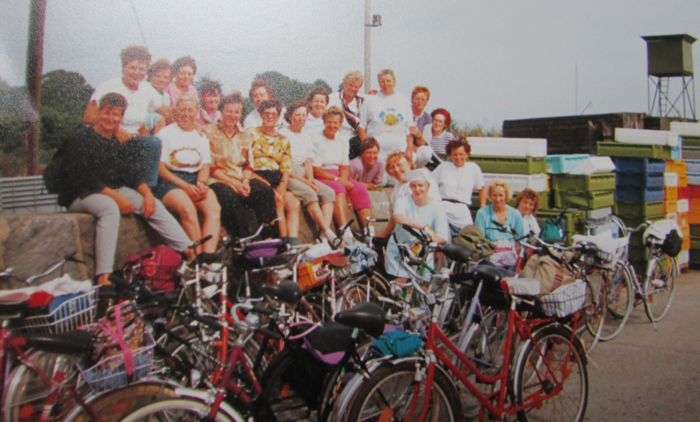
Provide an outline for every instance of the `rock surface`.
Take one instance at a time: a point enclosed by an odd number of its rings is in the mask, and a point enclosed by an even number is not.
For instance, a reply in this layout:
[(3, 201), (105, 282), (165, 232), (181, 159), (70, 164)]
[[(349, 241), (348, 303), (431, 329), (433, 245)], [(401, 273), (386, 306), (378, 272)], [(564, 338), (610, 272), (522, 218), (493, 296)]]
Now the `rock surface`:
[[(83, 280), (94, 276), (95, 219), (92, 215), (72, 213), (35, 213), (33, 214), (0, 214), (0, 269), (14, 268), (13, 274), (18, 278), (23, 279), (41, 273), (67, 255), (75, 253), (75, 257), (86, 264), (67, 263), (63, 270), (76, 279)], [(147, 250), (161, 243), (160, 236), (139, 217), (131, 216), (123, 216), (120, 224), (118, 245), (115, 260), (115, 269), (121, 268), (130, 254)], [(391, 188), (369, 192), (373, 205), (374, 218), (388, 218), (390, 210), (390, 200)], [(299, 243), (313, 243), (319, 234), (311, 219), (304, 212), (304, 217), (300, 222)], [(10, 280), (0, 280), (0, 289), (24, 287), (21, 283)], [(358, 220), (350, 206), (348, 216), (355, 219), (353, 230), (357, 233), (361, 232)], [(61, 275), (58, 269), (55, 274), (45, 277), (42, 281), (47, 281)], [(378, 233), (383, 230), (385, 223), (379, 223), (376, 229)]]

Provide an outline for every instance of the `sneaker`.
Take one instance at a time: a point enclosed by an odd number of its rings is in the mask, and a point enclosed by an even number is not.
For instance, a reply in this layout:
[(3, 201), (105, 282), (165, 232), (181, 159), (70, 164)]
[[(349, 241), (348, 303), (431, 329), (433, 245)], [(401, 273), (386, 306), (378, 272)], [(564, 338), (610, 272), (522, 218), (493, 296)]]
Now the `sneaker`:
[(342, 237), (343, 242), (346, 246), (353, 245), (355, 242), (354, 236), (350, 230), (346, 230)]

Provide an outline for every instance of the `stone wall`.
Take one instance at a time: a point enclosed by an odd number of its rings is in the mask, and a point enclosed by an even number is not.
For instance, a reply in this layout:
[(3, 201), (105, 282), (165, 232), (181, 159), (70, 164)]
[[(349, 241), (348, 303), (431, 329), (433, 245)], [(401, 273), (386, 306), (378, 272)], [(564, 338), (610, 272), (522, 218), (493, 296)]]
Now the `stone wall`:
[[(72, 213), (33, 213), (31, 214), (0, 214), (0, 269), (14, 268), (13, 274), (21, 279), (40, 273), (67, 255), (73, 254), (86, 264), (67, 263), (64, 270), (77, 279), (86, 279), (94, 276), (95, 219), (92, 215)], [(143, 251), (162, 243), (159, 235), (137, 216), (123, 216), (121, 220), (118, 245), (115, 260), (115, 268), (121, 268), (130, 254)], [(390, 188), (370, 192), (373, 205), (373, 213), (376, 218), (388, 218), (390, 211)], [(312, 243), (318, 237), (318, 233), (310, 218), (304, 212), (304, 217), (300, 223), (299, 243)], [(1, 280), (0, 288), (9, 288), (24, 287), (19, 283), (8, 280)], [(352, 228), (359, 233), (357, 216)], [(377, 224), (377, 232), (381, 232), (386, 224)], [(349, 206), (349, 216), (355, 215)], [(51, 280), (54, 276), (45, 278)]]

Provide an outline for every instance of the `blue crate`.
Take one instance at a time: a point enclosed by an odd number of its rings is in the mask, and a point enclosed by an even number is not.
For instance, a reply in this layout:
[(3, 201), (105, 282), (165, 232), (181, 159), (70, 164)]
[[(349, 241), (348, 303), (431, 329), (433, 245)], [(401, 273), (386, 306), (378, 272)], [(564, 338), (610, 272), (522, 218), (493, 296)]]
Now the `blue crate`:
[(664, 173), (644, 173), (646, 174), (616, 172), (616, 186), (620, 188), (632, 187), (641, 188), (664, 187)]
[(554, 174), (568, 174), (587, 159), (591, 156), (588, 154), (568, 154), (566, 155), (547, 155), (546, 159), (547, 173)]
[(641, 201), (645, 202), (660, 201), (664, 201), (664, 188), (636, 188), (618, 187), (615, 191), (615, 201)]
[(611, 157), (616, 167), (616, 171), (628, 173), (664, 173), (666, 168), (666, 163), (664, 159), (642, 158), (620, 157)]
[(700, 160), (683, 160), (686, 164), (688, 173), (700, 173)]

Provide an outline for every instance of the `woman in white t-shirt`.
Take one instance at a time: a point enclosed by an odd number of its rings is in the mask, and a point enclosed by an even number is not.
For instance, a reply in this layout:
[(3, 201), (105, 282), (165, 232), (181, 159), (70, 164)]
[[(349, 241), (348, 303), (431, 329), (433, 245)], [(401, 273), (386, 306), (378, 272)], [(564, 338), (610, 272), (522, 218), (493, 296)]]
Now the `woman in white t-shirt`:
[(326, 88), (318, 86), (309, 91), (306, 96), (307, 102), (308, 117), (302, 130), (307, 133), (313, 134), (322, 132), (325, 128), (323, 117), (323, 113), (328, 106), (329, 102), (329, 95)]
[(290, 143), (292, 158), (292, 169), (286, 188), (295, 195), (320, 229), (320, 238), (331, 242), (336, 239), (336, 235), (330, 228), (332, 220), (335, 199), (336, 195), (332, 188), (315, 180), (313, 172), (313, 160), (314, 156), (312, 134), (303, 131), (308, 115), (307, 102), (299, 100), (291, 104), (284, 115), (285, 119), (289, 125), (279, 130), (279, 133), (286, 137)]
[[(161, 130), (158, 135), (163, 142), (158, 184), (154, 190), (154, 195), (162, 201), (164, 205), (176, 213), (184, 230), (192, 241), (197, 241), (211, 234), (212, 238), (202, 245), (201, 252), (215, 252), (219, 239), (221, 209), (214, 192), (207, 187), (210, 170), (211, 158), (209, 140), (195, 130), (195, 122), (199, 114), (199, 99), (193, 95), (187, 93), (181, 95), (175, 104), (174, 112), (175, 122)], [(204, 215), (204, 222), (200, 228), (197, 211)]]
[(537, 211), (540, 204), (540, 197), (538, 192), (528, 188), (519, 193), (515, 202), (515, 208), (521, 212), (522, 216), (524, 231), (525, 235), (532, 231), (536, 236), (539, 236), (540, 228), (536, 218)]
[(452, 158), (452, 162), (445, 161), (437, 167), (432, 175), (438, 184), (444, 208), (448, 217), (451, 232), (454, 237), (463, 227), (473, 224), (470, 208), (473, 190), (479, 190), (480, 204), (483, 208), (486, 204), (486, 197), (484, 179), (480, 167), (475, 163), (468, 161), (471, 148), (466, 139), (452, 140), (447, 144), (446, 153)]

